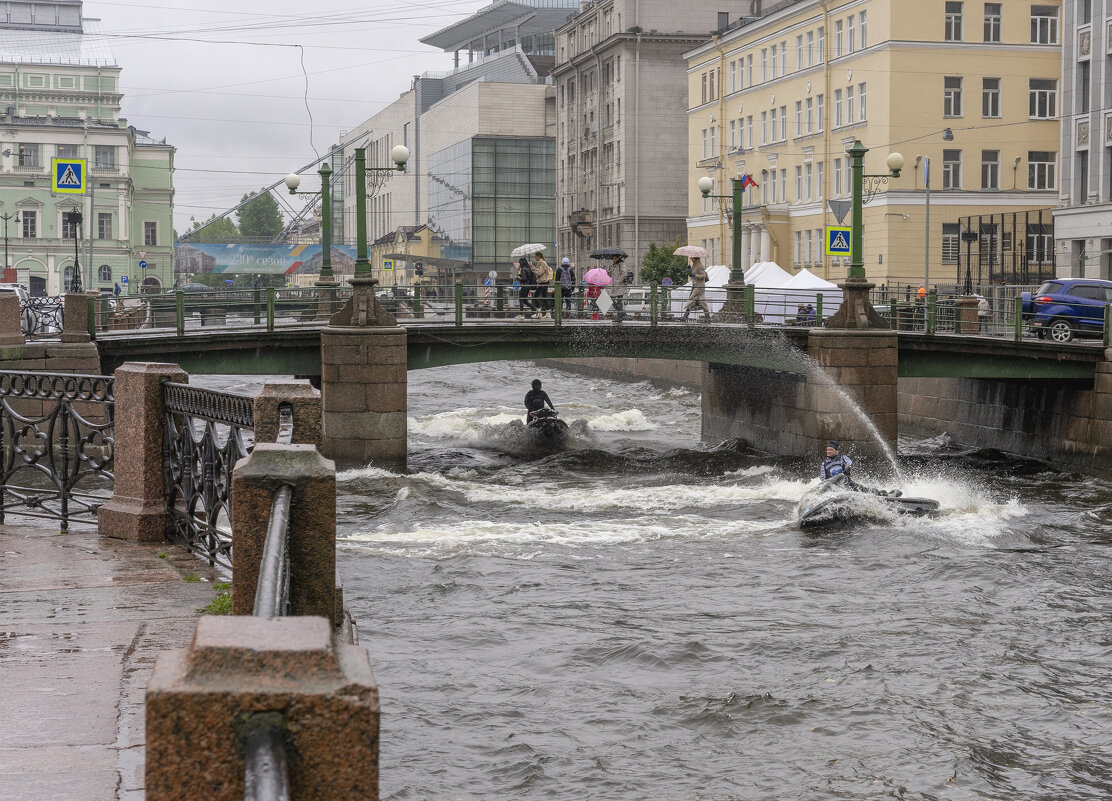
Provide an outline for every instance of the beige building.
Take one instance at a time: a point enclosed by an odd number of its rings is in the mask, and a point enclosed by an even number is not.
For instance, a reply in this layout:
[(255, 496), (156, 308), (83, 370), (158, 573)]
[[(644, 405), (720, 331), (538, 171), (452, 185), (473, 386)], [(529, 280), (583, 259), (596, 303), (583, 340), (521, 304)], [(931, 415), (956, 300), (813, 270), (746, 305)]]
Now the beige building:
[(721, 9), (732, 4), (713, 0), (691, 0), (681, 4), (644, 0), (599, 0), (581, 3), (578, 11), (556, 30), (556, 65), (553, 71), (557, 96), (557, 208), (559, 256), (568, 256), (582, 268), (591, 249), (604, 246), (621, 247), (631, 254), (630, 264), (637, 266), (649, 243), (669, 242), (684, 235), (687, 205), (683, 190), (687, 170), (684, 156), (686, 93), (684, 53), (702, 42), (727, 16)]
[(729, 263), (732, 231), (725, 205), (702, 198), (695, 183), (708, 174), (716, 180), (714, 194), (730, 194), (730, 179), (748, 173), (760, 186), (746, 190), (742, 222), (742, 264), (772, 260), (789, 270), (806, 267), (826, 279), (844, 279), (849, 258), (825, 255), (826, 227), (838, 224), (828, 201), (848, 201), (851, 193), (849, 147), (858, 139), (870, 150), (865, 159), (865, 173), (883, 173), (889, 152), (902, 152), (906, 165), (901, 178), (888, 180), (864, 207), (864, 259), (867, 276), (878, 284), (919, 286), (928, 270), (931, 284), (959, 284), (972, 255), (974, 283), (1009, 283), (1053, 273), (1050, 210), (1058, 198), (1060, 3), (952, 2), (945, 0), (788, 0), (754, 5), (755, 15), (737, 20), (688, 55), (688, 242), (708, 246), (714, 262)]

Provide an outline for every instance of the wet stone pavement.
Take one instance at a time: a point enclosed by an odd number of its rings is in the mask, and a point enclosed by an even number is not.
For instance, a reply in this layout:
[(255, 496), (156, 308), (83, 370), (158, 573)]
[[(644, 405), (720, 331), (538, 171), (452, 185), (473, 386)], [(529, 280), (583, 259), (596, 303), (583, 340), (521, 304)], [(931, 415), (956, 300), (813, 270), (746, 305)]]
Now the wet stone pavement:
[(0, 723), (0, 800), (39, 801), (62, 799), (138, 801), (143, 798), (144, 691), (158, 653), (185, 646), (192, 637), (199, 610), (216, 596), (208, 566), (182, 550), (164, 543), (136, 543), (99, 537), (93, 529), (60, 533), (40, 521), (22, 527), (10, 521), (0, 527)]

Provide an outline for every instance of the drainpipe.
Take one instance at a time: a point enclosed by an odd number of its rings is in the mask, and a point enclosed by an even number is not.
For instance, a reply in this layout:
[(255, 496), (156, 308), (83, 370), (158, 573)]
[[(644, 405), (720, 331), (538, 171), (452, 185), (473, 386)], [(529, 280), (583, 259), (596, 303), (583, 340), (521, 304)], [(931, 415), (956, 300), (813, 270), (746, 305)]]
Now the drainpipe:
[[(601, 97), (602, 93), (601, 82), (601, 62), (597, 41), (592, 47), (596, 64), (595, 80), (596, 88), (596, 99), (595, 106), (597, 125), (596, 143), (594, 148), (595, 158), (594, 170), (596, 195), (594, 204), (596, 211), (595, 225), (597, 230), (601, 222), (601, 199), (601, 161), (599, 153), (602, 137)], [(600, 19), (596, 13), (596, 23), (601, 31)]]
[(639, 271), (640, 259), (639, 211), (640, 189), (639, 181), (640, 171), (639, 129), (640, 107), (640, 58), (641, 32), (639, 26), (639, 0), (637, 0), (638, 31), (636, 35), (635, 65), (636, 85), (634, 98), (636, 109), (634, 119), (634, 147), (635, 151), (634, 166), (634, 258)]
[[(725, 114), (725, 92), (722, 84), (725, 73), (724, 51), (719, 44), (719, 36), (716, 32), (712, 38), (712, 45), (719, 55), (719, 73), (718, 77), (719, 103), (718, 119), (714, 124), (720, 127), (716, 133), (717, 151), (716, 155), (723, 172), (723, 180), (719, 194), (725, 194), (725, 155), (726, 151), (724, 141), (725, 128), (724, 124)], [(720, 219), (719, 224), (719, 240), (723, 245), (722, 250), (723, 256), (726, 251), (724, 246), (725, 238), (725, 213), (723, 205), (720, 201), (719, 206)], [(740, 214), (742, 209), (734, 209), (732, 214)]]
[(824, 32), (822, 53), (824, 81), (824, 100), (822, 126), (823, 124), (823, 185), (820, 190), (824, 199), (822, 206), (822, 223), (820, 245), (820, 254), (823, 258), (824, 264), (824, 278), (829, 279), (830, 269), (825, 260), (825, 233), (828, 222), (828, 203), (824, 201), (829, 197), (827, 189), (830, 180), (826, 166), (830, 153), (830, 125), (828, 124), (829, 110), (831, 104), (830, 89), (831, 80), (829, 60), (826, 52), (829, 39), (829, 9), (826, 0), (817, 0), (823, 10), (823, 28)]

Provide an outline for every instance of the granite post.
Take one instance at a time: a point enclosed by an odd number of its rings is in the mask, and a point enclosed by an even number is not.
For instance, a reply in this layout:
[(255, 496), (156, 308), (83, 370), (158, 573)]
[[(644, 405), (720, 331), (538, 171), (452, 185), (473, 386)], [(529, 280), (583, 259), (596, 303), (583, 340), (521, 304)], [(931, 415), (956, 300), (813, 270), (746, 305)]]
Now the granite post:
[(25, 345), (26, 341), (22, 329), (22, 319), (19, 296), (12, 292), (0, 293), (0, 347), (17, 346)]
[(163, 464), (165, 405), (162, 381), (186, 383), (189, 375), (173, 364), (128, 362), (115, 371), (115, 478), (112, 498), (98, 510), (98, 531), (103, 536), (143, 541), (156, 541), (164, 539), (171, 523)]
[(321, 393), (313, 388), (307, 379), (284, 383), (267, 383), (255, 397), (253, 402), (254, 434), (256, 442), (276, 442), (280, 418), (280, 406), (290, 404), (293, 412), (293, 443), (321, 446)]
[(334, 463), (322, 457), (313, 444), (281, 445), (268, 442), (257, 442), (251, 453), (237, 463), (233, 471), (232, 496), (234, 500), (232, 597), (233, 613), (240, 615), (251, 615), (259, 570), (275, 492), (283, 484), (291, 485), (294, 491), (290, 508), (289, 545), (292, 614), (328, 616), (336, 626), (336, 566), (335, 562), (336, 528), (336, 488)]
[(407, 445), (407, 332), (378, 302), (373, 292), (378, 280), (358, 275), (351, 279), (354, 295), (321, 332), (321, 379), (323, 439), (322, 451), (325, 456), (343, 463), (370, 463), (405, 467)]
[(147, 687), (145, 793), (147, 801), (243, 801), (245, 786), (244, 739), (261, 718), (279, 729), (286, 750), (292, 799), (378, 799), (379, 709), (378, 692), (366, 649), (336, 639), (330, 621), (321, 617), (266, 618), (207, 616), (200, 619), (190, 647), (160, 654)]

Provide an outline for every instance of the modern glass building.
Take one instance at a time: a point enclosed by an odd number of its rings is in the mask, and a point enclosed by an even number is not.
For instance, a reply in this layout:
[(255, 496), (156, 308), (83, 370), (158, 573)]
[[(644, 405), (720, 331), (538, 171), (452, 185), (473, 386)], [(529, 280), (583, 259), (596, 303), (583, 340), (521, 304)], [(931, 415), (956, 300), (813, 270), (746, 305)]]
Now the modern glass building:
[(443, 257), (470, 263), (465, 272), (480, 276), (494, 269), (504, 274), (510, 268), (508, 253), (523, 243), (535, 242), (555, 247), (555, 140), (549, 137), (521, 138), (475, 136), (432, 154), (428, 161), (428, 225), (445, 240)]

